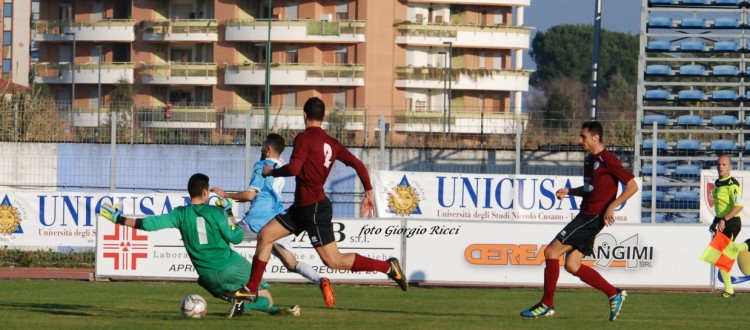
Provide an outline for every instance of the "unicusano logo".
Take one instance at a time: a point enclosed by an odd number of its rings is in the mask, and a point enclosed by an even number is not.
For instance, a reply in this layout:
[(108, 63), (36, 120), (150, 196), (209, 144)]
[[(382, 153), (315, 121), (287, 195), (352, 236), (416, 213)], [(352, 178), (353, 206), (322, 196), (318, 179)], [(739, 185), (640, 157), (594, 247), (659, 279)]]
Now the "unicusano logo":
[[(654, 246), (641, 245), (637, 234), (622, 240), (618, 241), (614, 235), (608, 234), (601, 234), (596, 237), (593, 255), (585, 258), (582, 263), (591, 266), (596, 266), (604, 268), (618, 268), (633, 269), (653, 267)], [(544, 264), (544, 250), (547, 245), (529, 244), (471, 244), (466, 248), (464, 257), (469, 264), (482, 265), (538, 266)], [(564, 261), (561, 257), (561, 266)]]

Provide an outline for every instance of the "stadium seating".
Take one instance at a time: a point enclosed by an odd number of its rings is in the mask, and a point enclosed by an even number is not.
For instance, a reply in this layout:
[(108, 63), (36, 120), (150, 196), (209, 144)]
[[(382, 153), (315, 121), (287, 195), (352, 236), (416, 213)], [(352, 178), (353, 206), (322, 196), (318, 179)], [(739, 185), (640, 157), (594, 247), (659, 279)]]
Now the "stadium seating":
[(678, 99), (681, 100), (699, 100), (703, 99), (704, 95), (704, 92), (700, 90), (683, 90), (678, 92)]
[(649, 19), (648, 24), (649, 27), (671, 27), (672, 23), (672, 19), (668, 17), (660, 16), (654, 16)]
[(683, 41), (680, 45), (680, 51), (704, 51), (705, 47), (705, 43), (701, 41)]
[[(657, 149), (667, 149), (668, 147), (666, 140), (662, 139), (657, 139), (656, 141), (656, 145)], [(652, 149), (654, 145), (652, 139), (647, 139), (643, 141), (643, 146), (642, 144), (643, 149)]]
[(702, 146), (701, 142), (697, 140), (684, 139), (682, 140), (677, 141), (676, 145), (676, 149), (679, 150), (699, 150), (703, 147)]
[(673, 219), (674, 223), (678, 223), (682, 224), (687, 223), (698, 223), (700, 222), (698, 216), (697, 218), (697, 214), (695, 217), (676, 217)]
[(672, 73), (672, 70), (670, 66), (661, 64), (656, 64), (654, 65), (647, 65), (645, 73), (648, 75), (668, 75)]
[(681, 20), (680, 25), (682, 27), (703, 27), (707, 24), (704, 18), (694, 17), (686, 17)]
[[(642, 192), (642, 200), (645, 201), (651, 201), (652, 197), (652, 190), (648, 189), (644, 189)], [(665, 201), (666, 199), (666, 194), (662, 191), (656, 191), (654, 195), (656, 197), (656, 201)]]
[(679, 165), (675, 170), (675, 175), (678, 176), (700, 176), (701, 166), (697, 165)]
[(648, 42), (647, 46), (647, 50), (650, 51), (669, 51), (671, 48), (670, 42), (668, 41), (659, 40), (656, 40)]
[(748, 116), (746, 116), (744, 123), (744, 125), (749, 126), (750, 126), (750, 115)]
[(657, 100), (665, 100), (669, 99), (671, 95), (669, 91), (661, 89), (651, 89), (653, 90), (649, 90), (645, 91), (644, 95), (644, 99)]
[(672, 0), (649, 0), (649, 4), (672, 4)]
[(736, 117), (729, 115), (716, 115), (711, 118), (711, 125), (718, 126), (734, 126), (738, 124), (738, 120)]
[(651, 125), (655, 122), (659, 125), (667, 125), (669, 122), (669, 118), (665, 115), (646, 115), (643, 120), (643, 124), (646, 125)]
[(682, 115), (677, 118), (677, 125), (686, 126), (696, 126), (703, 125), (703, 119), (701, 116), (697, 115)]
[(717, 65), (712, 68), (712, 72), (714, 76), (735, 76), (739, 75), (739, 70), (737, 66), (731, 65)]
[(682, 75), (705, 75), (705, 70), (704, 66), (700, 65), (684, 65), (679, 68), (679, 74)]
[(709, 148), (714, 151), (731, 151), (737, 149), (737, 145), (736, 141), (732, 140), (723, 139), (719, 139), (717, 140), (712, 140), (709, 145)]
[(720, 42), (716, 42), (713, 47), (713, 51), (724, 52), (735, 52), (739, 50), (739, 47), (736, 41), (720, 41)]
[(717, 101), (734, 101), (738, 99), (738, 94), (736, 91), (732, 90), (714, 90), (711, 95), (711, 99)]
[(682, 4), (688, 4), (701, 5), (710, 4), (710, 0), (682, 0)]
[[(666, 222), (667, 217), (666, 213), (657, 212), (655, 215), (654, 219), (655, 219), (654, 223), (662, 223)], [(641, 219), (641, 223), (651, 223), (651, 218), (650, 213), (643, 213), (646, 215), (643, 215)]]
[(678, 191), (674, 196), (674, 200), (677, 201), (695, 202), (699, 202), (700, 200), (700, 192), (696, 191)]
[[(649, 175), (653, 174), (653, 167), (650, 165), (645, 165), (642, 169), (643, 175)], [(656, 168), (656, 174), (658, 175), (662, 175), (666, 174), (666, 169), (665, 167), (661, 165), (657, 165)]]
[(714, 4), (719, 5), (739, 5), (740, 1), (741, 0), (715, 0)]
[[(719, 28), (739, 28), (740, 24), (738, 19), (730, 17), (717, 17), (714, 21), (714, 27)], [(671, 19), (670, 22), (671, 24)]]

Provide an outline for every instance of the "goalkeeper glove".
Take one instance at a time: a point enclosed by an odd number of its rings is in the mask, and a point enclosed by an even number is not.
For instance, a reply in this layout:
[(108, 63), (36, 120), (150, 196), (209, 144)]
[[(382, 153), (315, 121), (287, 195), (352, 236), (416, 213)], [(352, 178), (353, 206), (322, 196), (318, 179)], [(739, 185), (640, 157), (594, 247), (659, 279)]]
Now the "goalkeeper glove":
[(233, 203), (231, 199), (229, 198), (221, 198), (215, 202), (216, 206), (218, 206), (224, 209), (229, 216), (233, 216), (232, 207), (233, 207)]
[(119, 209), (117, 205), (113, 206), (107, 203), (101, 204), (100, 214), (105, 218), (111, 222), (117, 224), (123, 225), (125, 222), (125, 217), (122, 216), (122, 212)]

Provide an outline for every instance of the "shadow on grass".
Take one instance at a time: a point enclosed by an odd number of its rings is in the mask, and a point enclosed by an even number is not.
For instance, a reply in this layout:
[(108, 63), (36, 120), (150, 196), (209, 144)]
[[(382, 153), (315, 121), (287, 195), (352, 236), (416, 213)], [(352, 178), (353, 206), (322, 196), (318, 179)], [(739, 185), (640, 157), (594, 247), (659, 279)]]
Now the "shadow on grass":
[(0, 302), (0, 307), (15, 308), (24, 309), (29, 311), (57, 315), (84, 316), (93, 316), (88, 312), (94, 307), (87, 305), (61, 304), (49, 303), (31, 303), (9, 302)]

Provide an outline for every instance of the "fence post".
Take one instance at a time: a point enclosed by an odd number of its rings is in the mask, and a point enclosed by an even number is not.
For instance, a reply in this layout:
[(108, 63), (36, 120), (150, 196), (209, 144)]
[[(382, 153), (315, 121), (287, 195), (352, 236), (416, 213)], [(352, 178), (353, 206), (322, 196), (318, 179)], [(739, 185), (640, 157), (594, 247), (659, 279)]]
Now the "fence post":
[(385, 127), (385, 118), (381, 115), (378, 122), (378, 128), (380, 133), (379, 136), (380, 159), (379, 170), (386, 170), (386, 165), (385, 142), (385, 134), (386, 136)]
[(521, 141), (522, 127), (521, 120), (520, 109), (517, 109), (515, 113), (516, 124), (515, 147), (515, 174), (520, 176), (521, 172)]
[(115, 173), (116, 167), (115, 168), (116, 160), (116, 137), (117, 117), (115, 111), (110, 111), (110, 133), (111, 137), (110, 148), (110, 192), (115, 192), (115, 183), (116, 177)]
[(655, 223), (656, 196), (657, 160), (657, 128), (658, 124), (656, 120), (652, 124), (652, 162), (651, 193), (651, 224)]

